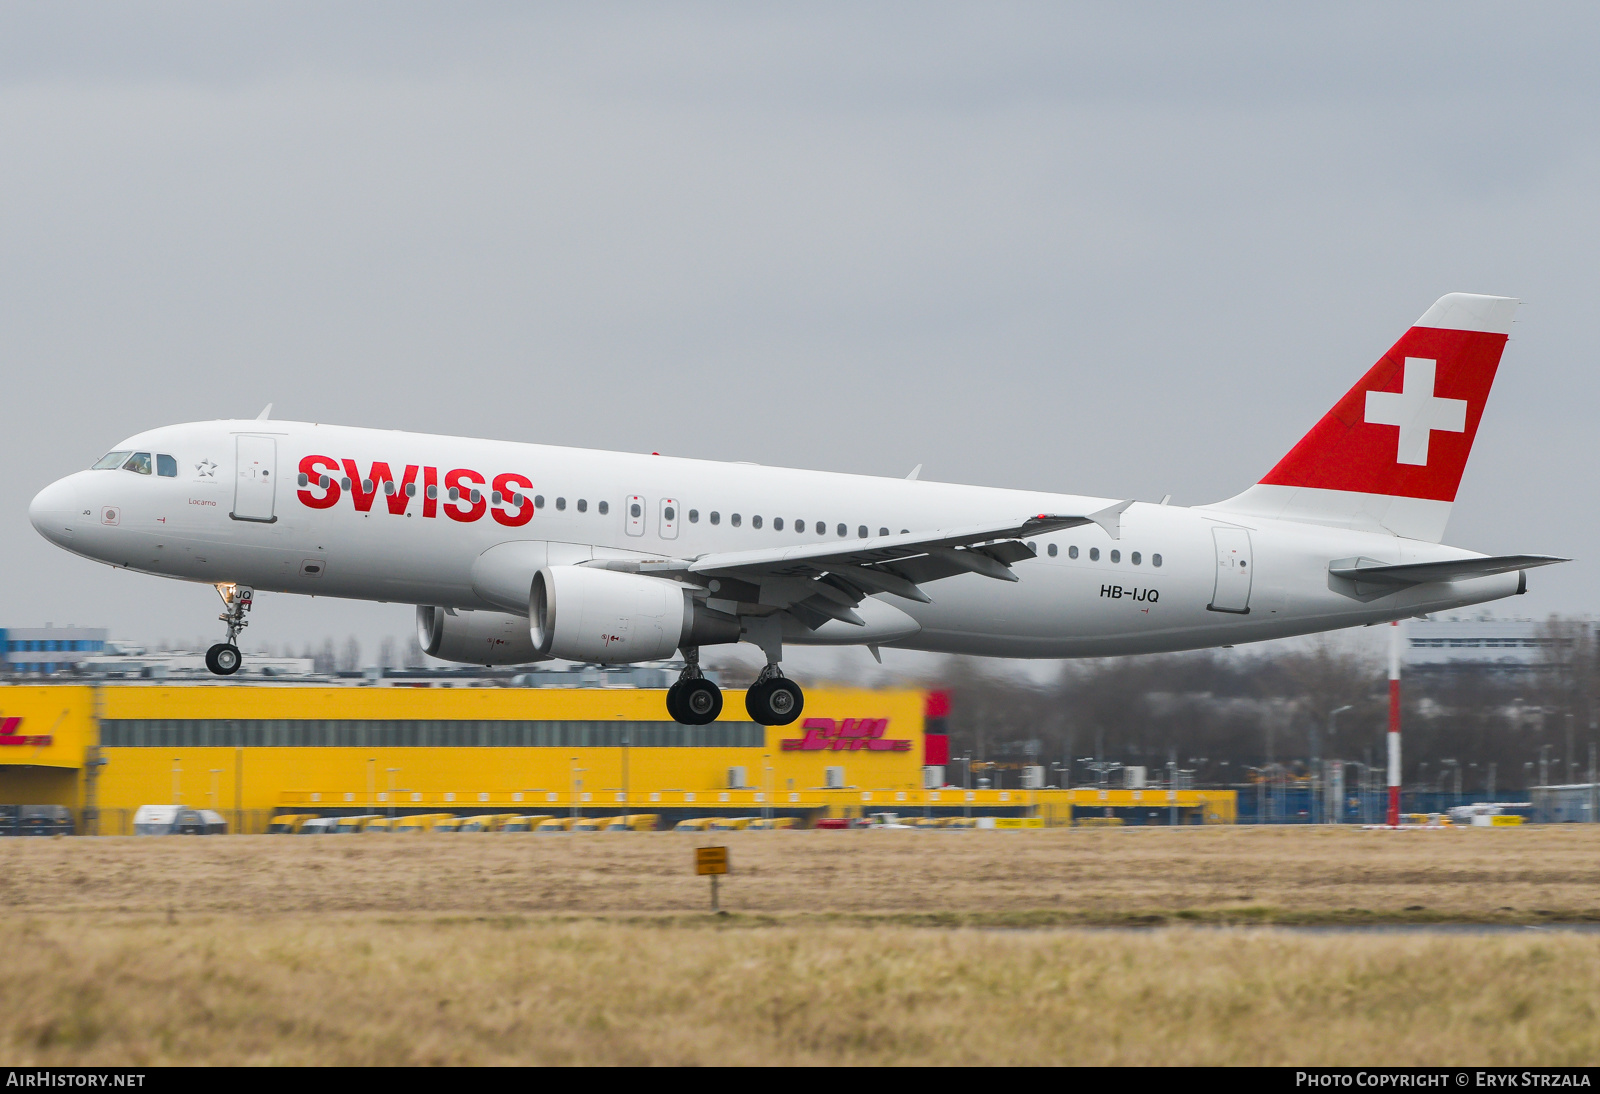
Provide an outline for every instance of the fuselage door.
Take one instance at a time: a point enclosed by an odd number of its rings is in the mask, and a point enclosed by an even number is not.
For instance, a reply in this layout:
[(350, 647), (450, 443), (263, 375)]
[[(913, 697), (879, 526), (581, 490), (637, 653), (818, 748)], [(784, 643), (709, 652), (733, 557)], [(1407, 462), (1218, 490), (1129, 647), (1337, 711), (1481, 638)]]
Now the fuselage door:
[(676, 499), (669, 498), (661, 500), (660, 507), (660, 536), (664, 539), (674, 539), (678, 536), (679, 504)]
[(627, 497), (625, 504), (625, 531), (630, 536), (643, 536), (645, 529), (645, 499), (641, 496), (636, 495)]
[(1248, 531), (1240, 528), (1215, 527), (1213, 531), (1216, 556), (1216, 574), (1213, 598), (1207, 610), (1242, 614), (1248, 614), (1252, 577), (1251, 545)]
[(276, 479), (276, 440), (272, 437), (239, 434), (236, 438), (236, 492), (231, 518), (238, 520), (271, 523), (275, 521), (274, 506)]

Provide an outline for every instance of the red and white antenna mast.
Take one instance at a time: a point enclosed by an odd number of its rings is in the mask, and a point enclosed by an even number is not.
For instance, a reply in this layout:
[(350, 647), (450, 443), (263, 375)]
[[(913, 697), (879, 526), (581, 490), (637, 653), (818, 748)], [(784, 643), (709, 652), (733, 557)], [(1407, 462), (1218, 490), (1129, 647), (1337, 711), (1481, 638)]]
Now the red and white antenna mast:
[(1391, 624), (1389, 656), (1389, 727), (1387, 736), (1388, 754), (1388, 796), (1387, 825), (1398, 828), (1400, 821), (1401, 759), (1401, 706), (1400, 673), (1401, 635), (1399, 622), (1394, 620)]

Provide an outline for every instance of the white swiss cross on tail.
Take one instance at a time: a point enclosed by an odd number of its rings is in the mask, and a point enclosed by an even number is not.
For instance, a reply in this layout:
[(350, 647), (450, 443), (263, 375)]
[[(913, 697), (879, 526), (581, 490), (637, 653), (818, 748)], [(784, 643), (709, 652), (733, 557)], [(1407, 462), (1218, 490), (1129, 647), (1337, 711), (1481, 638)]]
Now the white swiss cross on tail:
[(1366, 393), (1365, 420), (1368, 424), (1399, 426), (1396, 463), (1427, 466), (1430, 435), (1433, 430), (1463, 432), (1466, 428), (1468, 404), (1466, 400), (1441, 398), (1434, 395), (1437, 362), (1430, 359), (1407, 357), (1404, 363), (1403, 387), (1401, 393), (1370, 391)]

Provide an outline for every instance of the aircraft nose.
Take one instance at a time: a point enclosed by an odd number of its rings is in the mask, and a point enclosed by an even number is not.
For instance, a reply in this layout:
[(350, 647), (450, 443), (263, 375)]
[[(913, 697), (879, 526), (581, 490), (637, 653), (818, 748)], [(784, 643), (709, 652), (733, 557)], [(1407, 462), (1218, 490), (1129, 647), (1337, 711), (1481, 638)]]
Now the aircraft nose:
[(75, 502), (76, 489), (70, 477), (53, 482), (34, 496), (29, 506), (29, 519), (36, 530), (49, 541), (65, 546), (74, 538), (75, 517), (77, 513)]

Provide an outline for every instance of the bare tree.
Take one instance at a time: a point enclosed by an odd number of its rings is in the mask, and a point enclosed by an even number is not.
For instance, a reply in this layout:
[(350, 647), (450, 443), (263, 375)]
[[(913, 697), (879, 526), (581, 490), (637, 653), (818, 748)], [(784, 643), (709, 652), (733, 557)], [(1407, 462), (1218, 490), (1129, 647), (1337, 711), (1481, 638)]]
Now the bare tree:
[(339, 668), (343, 671), (356, 671), (360, 669), (362, 659), (360, 642), (355, 635), (350, 635), (347, 639), (339, 658)]
[(330, 637), (325, 639), (320, 651), (313, 656), (314, 671), (323, 674), (328, 674), (337, 671), (337, 657), (332, 639)]

